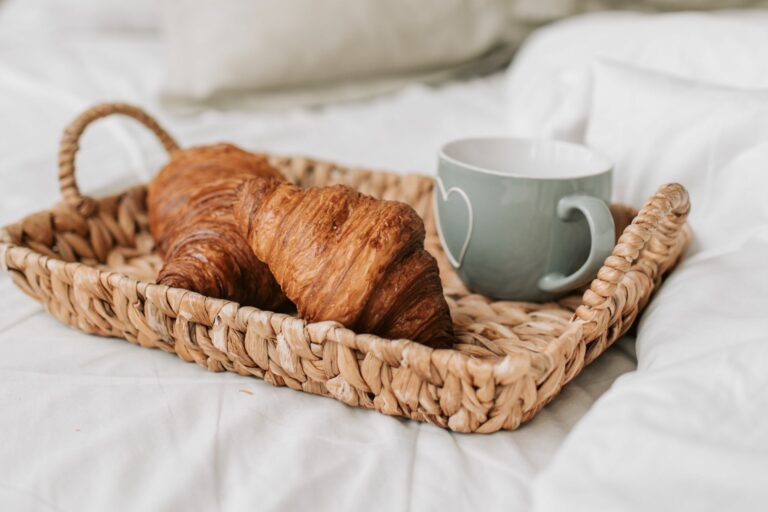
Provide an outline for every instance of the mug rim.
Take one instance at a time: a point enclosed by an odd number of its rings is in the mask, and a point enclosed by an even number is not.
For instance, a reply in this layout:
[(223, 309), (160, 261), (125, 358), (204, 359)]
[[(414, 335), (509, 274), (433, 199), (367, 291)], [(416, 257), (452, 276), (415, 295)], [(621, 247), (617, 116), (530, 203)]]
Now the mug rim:
[[(551, 180), (576, 179), (593, 177), (612, 172), (614, 166), (613, 162), (602, 153), (587, 145), (558, 139), (538, 138), (507, 136), (488, 136), (486, 137), (467, 137), (452, 140), (442, 145), (439, 152), (439, 158), (455, 165), (461, 168), (494, 176), (546, 181)], [(499, 171), (463, 161), (448, 155), (446, 151), (457, 144), (471, 142), (495, 142), (511, 142), (522, 143), (530, 145), (543, 144), (568, 147), (589, 152), (592, 157), (596, 157), (598, 170), (577, 175), (563, 176), (559, 175), (541, 176), (534, 176), (513, 171)]]

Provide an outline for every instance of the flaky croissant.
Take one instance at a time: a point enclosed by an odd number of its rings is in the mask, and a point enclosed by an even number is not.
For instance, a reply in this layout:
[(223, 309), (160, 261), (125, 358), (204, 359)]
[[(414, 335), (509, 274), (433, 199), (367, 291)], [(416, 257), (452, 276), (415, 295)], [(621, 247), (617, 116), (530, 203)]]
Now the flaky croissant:
[(267, 264), (288, 298), (295, 303), (301, 316), (309, 321), (334, 320), (358, 332), (373, 333), (389, 338), (406, 338), (435, 347), (449, 345), (453, 337), (452, 320), (443, 294), (436, 261), (424, 249), (425, 231), (423, 221), (410, 206), (400, 202), (376, 200), (343, 186), (304, 189), (278, 180), (255, 179), (246, 181), (239, 189), (234, 208), (236, 222), (258, 258)]
[(270, 309), (278, 308), (287, 301), (266, 265), (256, 258), (235, 223), (232, 206), (236, 197), (235, 189), (247, 179), (258, 178), (284, 179), (263, 157), (245, 151), (227, 143), (209, 146), (191, 148), (174, 152), (170, 161), (149, 185), (148, 194), (149, 228), (165, 261), (157, 280), (160, 284), (192, 290), (208, 296), (228, 299), (244, 304)]

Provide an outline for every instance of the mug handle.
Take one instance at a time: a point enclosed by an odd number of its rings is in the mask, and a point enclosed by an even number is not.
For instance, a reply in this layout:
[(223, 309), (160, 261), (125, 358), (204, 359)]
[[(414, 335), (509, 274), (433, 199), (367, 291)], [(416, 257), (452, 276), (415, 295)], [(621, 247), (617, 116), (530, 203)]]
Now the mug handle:
[(543, 291), (551, 293), (560, 293), (572, 290), (590, 281), (601, 267), (604, 261), (610, 254), (615, 244), (614, 221), (607, 204), (600, 199), (585, 195), (572, 195), (561, 198), (556, 209), (559, 217), (566, 222), (573, 221), (579, 218), (574, 214), (579, 210), (587, 220), (590, 232), (591, 244), (589, 254), (583, 265), (573, 273), (567, 276), (557, 271), (546, 274), (538, 282), (538, 287)]

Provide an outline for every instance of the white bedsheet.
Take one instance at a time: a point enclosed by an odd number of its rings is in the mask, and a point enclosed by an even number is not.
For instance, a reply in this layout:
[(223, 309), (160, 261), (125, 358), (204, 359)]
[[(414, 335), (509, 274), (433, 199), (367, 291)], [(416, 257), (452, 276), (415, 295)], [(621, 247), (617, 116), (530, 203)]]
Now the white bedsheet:
[[(428, 425), (398, 420), (235, 375), (210, 373), (167, 354), (143, 349), (119, 340), (87, 336), (61, 325), (0, 275), (0, 510), (246, 510), (457, 510), (473, 508), (521, 510), (529, 508), (531, 484), (554, 457), (571, 429), (618, 376), (635, 368), (634, 342), (624, 339), (574, 381), (536, 420), (516, 431), (484, 436), (455, 435)], [(57, 202), (56, 153), (59, 134), (66, 121), (94, 102), (115, 99), (146, 105), (186, 145), (226, 140), (254, 149), (303, 153), (348, 163), (405, 171), (434, 172), (436, 148), (449, 138), (500, 133), (504, 130), (503, 80), (499, 75), (438, 88), (412, 87), (394, 96), (322, 109), (268, 114), (212, 111), (177, 117), (159, 107), (155, 99), (160, 79), (160, 42), (152, 33), (59, 33), (32, 11), (18, 7), (25, 2), (0, 2), (0, 226)], [(85, 136), (78, 177), (84, 191), (100, 195), (150, 178), (163, 162), (162, 151), (142, 129), (128, 122), (102, 121)]]
[[(574, 428), (553, 459), (534, 481), (532, 502), (536, 511), (765, 510), (768, 499), (768, 210), (768, 83), (759, 62), (768, 51), (768, 10), (739, 13), (656, 16), (604, 14), (586, 16), (550, 26), (533, 38), (510, 77), (509, 88), (523, 123), (516, 128), (542, 136), (570, 136), (597, 148), (615, 162), (614, 197), (635, 202), (666, 181), (681, 181), (690, 191), (692, 206), (689, 222), (696, 236), (686, 258), (654, 298), (637, 327), (637, 370), (621, 377)], [(615, 45), (598, 43), (602, 36), (610, 44), (611, 34), (620, 35)], [(526, 93), (537, 101), (525, 102)]]
[[(768, 212), (755, 206), (768, 188), (765, 135), (768, 131), (763, 96), (669, 81), (631, 77), (627, 83), (609, 73), (589, 103), (574, 105), (585, 116), (586, 137), (618, 161), (617, 171), (646, 178), (620, 181), (639, 187), (621, 196), (635, 200), (640, 189), (669, 178), (691, 180), (701, 163), (702, 181), (692, 182), (694, 230), (700, 235), (690, 257), (656, 296), (639, 327), (637, 357), (634, 339), (624, 338), (585, 371), (532, 422), (518, 430), (485, 436), (452, 434), (428, 425), (395, 419), (232, 374), (214, 374), (169, 355), (136, 347), (123, 341), (87, 336), (59, 324), (0, 275), (0, 510), (371, 510), (724, 510), (762, 510), (768, 499), (768, 324)], [(0, 2), (0, 226), (58, 201), (55, 146), (66, 121), (95, 101), (117, 99), (147, 106), (186, 145), (228, 140), (252, 149), (302, 153), (348, 163), (405, 171), (434, 172), (436, 147), (450, 138), (503, 133), (507, 125), (503, 77), (499, 75), (437, 88), (412, 87), (392, 96), (320, 109), (272, 113), (210, 111), (180, 115), (165, 111), (155, 100), (161, 76), (160, 40), (150, 32), (59, 32), (24, 0)], [(128, 122), (105, 121), (86, 133), (78, 175), (84, 191), (99, 195), (150, 178), (163, 162), (163, 152), (142, 129)], [(518, 101), (516, 111), (531, 121), (526, 129), (541, 136), (565, 133), (573, 117), (539, 116), (549, 90), (517, 82), (517, 91), (536, 91), (538, 102)], [(538, 68), (533, 50), (526, 53), (526, 73), (512, 73), (514, 79), (546, 84), (553, 68)], [(705, 107), (710, 94), (729, 117), (725, 124)], [(736, 25), (727, 40), (737, 46), (741, 32)], [(556, 27), (547, 33), (552, 48), (558, 48)], [(548, 64), (559, 56), (547, 50)], [(574, 36), (572, 24), (563, 41)], [(721, 58), (724, 74), (730, 60)]]

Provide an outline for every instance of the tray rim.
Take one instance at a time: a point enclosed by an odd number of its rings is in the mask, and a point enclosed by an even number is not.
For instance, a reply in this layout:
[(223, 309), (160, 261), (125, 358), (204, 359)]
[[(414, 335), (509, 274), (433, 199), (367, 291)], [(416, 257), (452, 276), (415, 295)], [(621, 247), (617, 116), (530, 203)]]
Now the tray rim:
[[(342, 332), (332, 340), (367, 355), (373, 345), (384, 343), (390, 345), (394, 342), (405, 344), (404, 351), (408, 348), (440, 353), (448, 353), (466, 362), (472, 361), (474, 365), (488, 366), (498, 371), (508, 371), (509, 364), (505, 359), (515, 359), (508, 355), (496, 355), (484, 357), (474, 357), (452, 348), (433, 348), (406, 338), (396, 339), (385, 338), (371, 333), (358, 333), (335, 321), (309, 322), (299, 317), (287, 314), (239, 304), (231, 300), (214, 298), (189, 290), (171, 287), (135, 278), (121, 272), (101, 269), (98, 266), (78, 261), (72, 262), (46, 255), (31, 247), (13, 242), (13, 238), (9, 231), (26, 219), (54, 212), (57, 207), (67, 207), (66, 203), (61, 202), (48, 209), (39, 210), (23, 217), (19, 221), (0, 227), (0, 268), (7, 273), (11, 272), (6, 262), (13, 255), (23, 260), (34, 259), (50, 271), (58, 267), (65, 268), (71, 274), (83, 271), (97, 274), (100, 279), (106, 279), (114, 285), (134, 287), (141, 292), (145, 300), (151, 295), (171, 293), (221, 306), (219, 311), (235, 309), (239, 314), (266, 313), (274, 317), (289, 319), (300, 322), (304, 328), (315, 326)], [(123, 192), (93, 199), (95, 204), (110, 201), (116, 201), (135, 190), (146, 191), (146, 184), (132, 186)], [(575, 324), (579, 326), (585, 322), (574, 315), (569, 322), (570, 327), (557, 339), (562, 338)], [(371, 343), (359, 344), (350, 341), (349, 336), (370, 338)], [(207, 321), (201, 319), (195, 321), (210, 328), (214, 327), (215, 319)], [(408, 174), (412, 177), (431, 179), (433, 177), (417, 174)], [(499, 301), (486, 297), (493, 302), (516, 302), (514, 301)], [(38, 298), (31, 295), (22, 289), (29, 296), (39, 302)], [(403, 358), (399, 364), (407, 364), (407, 359)]]
[[(14, 243), (10, 231), (25, 220), (37, 216), (54, 213), (57, 208), (68, 208), (67, 204), (62, 202), (49, 209), (40, 210), (24, 217), (20, 220), (0, 228), (0, 268), (9, 273), (7, 259), (13, 255), (24, 260), (37, 259), (40, 265), (51, 271), (58, 266), (66, 267), (71, 274), (85, 270), (91, 273), (95, 272), (101, 279), (107, 279), (114, 285), (134, 287), (141, 292), (145, 300), (151, 295), (163, 294), (182, 295), (176, 301), (180, 302), (188, 298), (208, 302), (221, 312), (235, 310), (237, 314), (247, 316), (254, 313), (266, 313), (282, 320), (287, 319), (300, 322), (304, 329), (315, 326), (338, 334), (332, 336), (332, 340), (365, 354), (371, 351), (377, 356), (383, 352), (374, 348), (381, 343), (385, 343), (389, 348), (394, 343), (403, 344), (403, 355), (398, 364), (408, 366), (409, 358), (405, 352), (413, 351), (425, 353), (430, 352), (440, 356), (447, 354), (473, 366), (489, 367), (500, 376), (514, 371), (509, 369), (515, 358), (509, 355), (499, 355), (484, 357), (473, 357), (453, 348), (437, 349), (406, 339), (389, 339), (367, 333), (357, 333), (335, 321), (311, 322), (287, 314), (265, 310), (250, 306), (244, 306), (230, 300), (213, 298), (188, 290), (170, 287), (137, 279), (120, 272), (100, 269), (96, 266), (81, 262), (68, 262), (60, 258), (53, 258), (41, 253), (30, 247)], [(567, 335), (571, 336), (577, 327), (580, 334), (587, 321), (575, 313), (569, 322), (569, 327), (552, 343), (561, 344)], [(94, 205), (112, 201), (117, 201), (133, 192), (146, 190), (146, 184), (131, 187), (119, 193), (92, 200)], [(201, 318), (196, 321), (210, 328), (214, 327), (216, 319), (206, 321)], [(344, 169), (344, 166), (312, 159), (306, 159), (316, 163), (325, 164)], [(432, 177), (418, 174), (411, 174), (407, 176), (432, 180)], [(354, 339), (358, 337), (366, 337), (370, 342), (360, 344)], [(551, 366), (540, 378), (545, 379), (555, 367)], [(670, 184), (662, 187), (677, 187), (684, 191), (681, 185)], [(582, 298), (581, 308), (584, 304), (584, 296), (591, 291), (587, 289)], [(676, 259), (680, 260), (684, 252), (684, 248)], [(293, 158), (280, 155), (274, 158)], [(655, 284), (652, 293), (659, 287)]]

